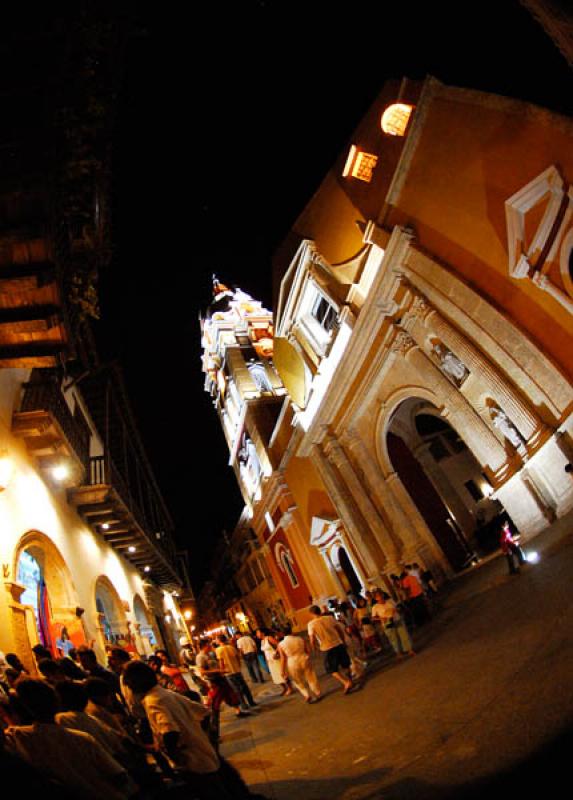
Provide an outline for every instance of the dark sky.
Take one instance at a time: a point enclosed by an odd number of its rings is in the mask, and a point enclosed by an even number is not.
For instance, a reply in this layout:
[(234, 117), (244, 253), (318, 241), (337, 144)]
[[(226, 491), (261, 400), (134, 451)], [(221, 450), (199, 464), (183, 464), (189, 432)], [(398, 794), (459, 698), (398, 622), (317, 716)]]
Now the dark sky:
[(129, 44), (115, 133), (114, 164), (114, 260), (100, 280), (102, 320), (95, 327), (103, 357), (120, 356), (144, 443), (176, 525), (178, 542), (189, 549), (195, 589), (200, 588), (214, 543), (223, 528), (233, 528), (243, 504), (228, 461), (228, 451), (200, 373), (198, 311), (209, 303), (212, 272), (271, 304), (270, 257), (388, 78), (421, 78), (430, 73), (444, 82), (521, 98), (570, 114), (573, 110), (570, 69), (549, 38), (517, 0), (453, 3), (324, 2), (320, 0), (237, 0), (231, 3), (192, 4), (182, 17), (178, 3), (139, 5), (141, 34)]

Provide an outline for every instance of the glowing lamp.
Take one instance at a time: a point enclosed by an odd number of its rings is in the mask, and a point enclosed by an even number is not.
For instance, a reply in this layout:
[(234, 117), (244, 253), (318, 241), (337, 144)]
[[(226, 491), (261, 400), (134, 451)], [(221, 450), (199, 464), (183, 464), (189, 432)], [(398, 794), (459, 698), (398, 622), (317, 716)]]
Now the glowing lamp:
[(526, 561), (533, 564), (538, 563), (540, 559), (539, 553), (535, 551), (529, 551), (525, 553), (525, 555)]
[(131, 553), (135, 553), (136, 551), (136, 547), (132, 545), (128, 547), (128, 552)]
[(109, 530), (110, 525), (108, 524), (110, 523), (103, 523), (101, 527), (102, 527), (102, 530)]
[(52, 468), (52, 475), (54, 479), (60, 482), (65, 480), (69, 475), (69, 468), (64, 464), (60, 464)]
[(144, 568), (144, 572), (149, 572), (151, 568), (149, 567), (151, 566), (146, 565)]
[(402, 103), (394, 103), (386, 108), (383, 113), (381, 119), (381, 126), (384, 133), (394, 136), (404, 136), (410, 117), (414, 107), (410, 105)]
[(187, 621), (188, 620), (192, 618), (192, 611), (190, 610), (186, 610), (184, 613), (184, 617)]

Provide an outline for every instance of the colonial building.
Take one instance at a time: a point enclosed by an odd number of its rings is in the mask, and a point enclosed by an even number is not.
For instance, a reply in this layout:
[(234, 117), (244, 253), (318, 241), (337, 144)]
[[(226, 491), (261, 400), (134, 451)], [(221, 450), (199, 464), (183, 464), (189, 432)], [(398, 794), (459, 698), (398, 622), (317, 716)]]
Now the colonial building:
[[(447, 86), (430, 77), (423, 82), (388, 82), (277, 252), (274, 263), (277, 294), (272, 364), (289, 396), (276, 404), (274, 422), (264, 441), (262, 479), (255, 494), (245, 495), (255, 530), (289, 614), (303, 626), (309, 601), (357, 593), (372, 584), (390, 585), (390, 576), (416, 560), (442, 581), (497, 548), (501, 520), (509, 518), (525, 543), (573, 507), (573, 483), (564, 468), (573, 458), (573, 349), (570, 342), (573, 329), (573, 125), (569, 119), (520, 101)], [(212, 363), (211, 387), (224, 361)]]
[(314, 516), (306, 540), (320, 550), (328, 570), (340, 579), (340, 588), (384, 582), (405, 563), (418, 560), (442, 579), (467, 565), (475, 555), (495, 548), (500, 519), (508, 515), (525, 542), (573, 506), (573, 484), (563, 468), (572, 457), (572, 268), (571, 195), (573, 126), (570, 121), (522, 102), (446, 86), (429, 77), (423, 84), (389, 82), (295, 225), (289, 240), (277, 255), (276, 270), (282, 277), (276, 321), (275, 364), (294, 403), (296, 433), (281, 468), (299, 509), (307, 506), (312, 491), (300, 478), (312, 464), (337, 511), (333, 518)]
[(124, 40), (121, 19), (105, 19), (80, 8), (52, 15), (50, 24), (23, 16), (2, 52), (1, 86), (7, 123), (0, 134), (0, 541), (2, 584), (0, 595), (0, 651), (18, 653), (30, 672), (34, 670), (31, 647), (40, 641), (56, 655), (66, 647), (65, 642), (92, 644), (103, 661), (105, 646), (115, 642), (144, 654), (160, 642), (174, 651), (187, 629), (178, 605), (187, 589), (172, 537), (173, 524), (144, 453), (120, 371), (101, 364), (91, 335), (90, 319), (98, 316), (97, 271), (109, 262), (111, 252), (108, 207), (110, 134), (117, 77), (116, 61)]

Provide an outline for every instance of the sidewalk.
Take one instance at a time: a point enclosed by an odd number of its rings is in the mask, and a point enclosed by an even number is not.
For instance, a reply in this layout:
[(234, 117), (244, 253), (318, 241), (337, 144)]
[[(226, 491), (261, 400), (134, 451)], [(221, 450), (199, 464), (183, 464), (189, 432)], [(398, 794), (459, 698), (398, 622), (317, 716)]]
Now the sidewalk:
[[(371, 665), (364, 688), (344, 697), (334, 679), (320, 675), (325, 697), (315, 705), (305, 705), (298, 693), (282, 699), (270, 682), (255, 689), (260, 708), (250, 717), (238, 720), (224, 716), (222, 753), (239, 769), (251, 787), (276, 800), (352, 800), (441, 798), (458, 788), (514, 768), (536, 751), (573, 724), (573, 534), (573, 513), (524, 546), (539, 551), (540, 563), (525, 567), (519, 576), (509, 576), (504, 556), (492, 558), (453, 580), (440, 594), (440, 609), (433, 620), (413, 635), (418, 656), (397, 663), (387, 651)], [(522, 767), (518, 775), (526, 774), (529, 767)]]

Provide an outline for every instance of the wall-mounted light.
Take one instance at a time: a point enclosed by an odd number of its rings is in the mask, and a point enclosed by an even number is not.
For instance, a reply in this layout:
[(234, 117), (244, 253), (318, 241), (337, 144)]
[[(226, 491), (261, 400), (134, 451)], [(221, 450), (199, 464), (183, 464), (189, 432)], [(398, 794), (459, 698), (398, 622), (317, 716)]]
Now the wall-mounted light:
[(107, 531), (105, 530), (109, 530), (110, 526), (109, 523), (103, 523), (101, 526), (102, 530)]
[(186, 620), (190, 620), (191, 619), (193, 615), (191, 609), (190, 611), (189, 609), (184, 612), (184, 617)]
[(0, 491), (6, 490), (12, 478), (14, 467), (12, 460), (6, 451), (0, 451)]
[(136, 547), (132, 545), (131, 544), (128, 548), (128, 552), (131, 553), (135, 553), (136, 551)]
[(53, 477), (56, 481), (61, 482), (65, 480), (69, 477), (70, 473), (69, 467), (64, 463), (60, 463), (53, 467), (51, 471)]

